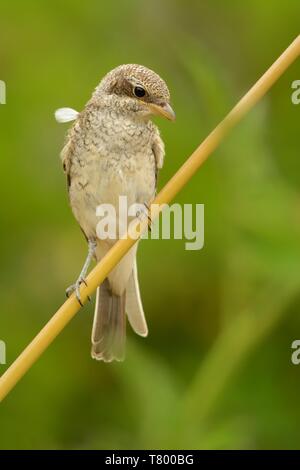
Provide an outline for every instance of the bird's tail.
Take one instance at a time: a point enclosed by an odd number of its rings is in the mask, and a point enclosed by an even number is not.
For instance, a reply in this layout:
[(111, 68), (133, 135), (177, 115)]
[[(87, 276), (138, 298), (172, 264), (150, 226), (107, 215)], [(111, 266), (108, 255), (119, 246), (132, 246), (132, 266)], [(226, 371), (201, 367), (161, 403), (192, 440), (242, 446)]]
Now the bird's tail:
[(124, 293), (120, 296), (113, 293), (110, 287), (110, 282), (107, 278), (97, 290), (95, 312), (92, 333), (92, 347), (91, 354), (93, 358), (107, 362), (115, 360), (122, 361), (125, 356), (126, 326), (125, 309), (129, 320), (134, 331), (141, 336), (147, 336), (148, 330), (145, 318), (139, 290), (136, 259)]
[(94, 359), (109, 362), (114, 360), (121, 361), (124, 359), (125, 353), (126, 329), (125, 306), (125, 299), (126, 295), (125, 291), (120, 297), (111, 291), (108, 279), (106, 279), (97, 290), (95, 312), (92, 333), (92, 347), (91, 354)]
[(148, 329), (143, 309), (140, 293), (138, 280), (137, 267), (136, 259), (135, 258), (132, 272), (129, 279), (126, 289), (126, 311), (128, 318), (130, 324), (134, 331), (139, 335), (145, 337), (148, 335)]

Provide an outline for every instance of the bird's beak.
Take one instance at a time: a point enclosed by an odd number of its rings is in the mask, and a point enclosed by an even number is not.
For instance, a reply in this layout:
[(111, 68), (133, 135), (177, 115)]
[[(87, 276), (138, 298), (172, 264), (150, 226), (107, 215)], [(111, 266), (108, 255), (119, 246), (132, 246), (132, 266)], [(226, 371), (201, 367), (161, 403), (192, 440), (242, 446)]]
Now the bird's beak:
[(175, 113), (171, 106), (167, 103), (163, 103), (162, 105), (159, 105), (151, 103), (150, 102), (149, 107), (153, 114), (159, 115), (168, 119), (169, 120), (174, 121), (176, 117)]

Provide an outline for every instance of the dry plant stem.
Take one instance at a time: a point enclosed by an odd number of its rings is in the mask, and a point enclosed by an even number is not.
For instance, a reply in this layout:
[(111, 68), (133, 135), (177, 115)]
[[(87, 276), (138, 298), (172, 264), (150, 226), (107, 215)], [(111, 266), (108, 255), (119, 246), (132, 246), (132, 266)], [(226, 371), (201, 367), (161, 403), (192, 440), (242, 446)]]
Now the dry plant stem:
[[(299, 35), (277, 60), (245, 95), (225, 118), (209, 135), (159, 193), (153, 202), (157, 206), (152, 213), (153, 220), (161, 210), (163, 204), (169, 203), (187, 183), (203, 163), (218, 146), (228, 133), (242, 118), (265, 94), (287, 69), (300, 55), (300, 37)], [(0, 402), (4, 398), (68, 323), (78, 311), (81, 308), (73, 294), (59, 309), (51, 319), (2, 376), (0, 380)], [(118, 241), (110, 251), (92, 271), (87, 278), (87, 286), (82, 285), (80, 290), (83, 303), (93, 293), (113, 268), (137, 240), (128, 238)], [(147, 229), (147, 220), (141, 222), (141, 232)]]

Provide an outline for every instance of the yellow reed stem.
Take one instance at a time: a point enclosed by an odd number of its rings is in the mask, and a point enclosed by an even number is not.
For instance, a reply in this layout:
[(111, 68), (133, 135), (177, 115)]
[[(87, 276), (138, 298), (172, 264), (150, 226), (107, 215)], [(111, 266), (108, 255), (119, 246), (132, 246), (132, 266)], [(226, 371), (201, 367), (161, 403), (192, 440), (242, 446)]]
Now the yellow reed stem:
[[(187, 183), (207, 158), (219, 145), (228, 133), (242, 118), (266, 93), (287, 69), (300, 55), (300, 34), (265, 73), (244, 96), (218, 126), (208, 136), (159, 193), (153, 202), (156, 206), (152, 212), (152, 219), (159, 214), (163, 204), (169, 203)], [(34, 339), (0, 378), (0, 402), (5, 397), (41, 355), (78, 311), (81, 307), (73, 294), (59, 309)], [(87, 286), (82, 285), (81, 290), (82, 299), (85, 303), (88, 296), (92, 294), (103, 281), (109, 273), (136, 241), (128, 237), (117, 242), (107, 254), (90, 273), (87, 278)], [(141, 223), (141, 233), (147, 228), (147, 221)]]

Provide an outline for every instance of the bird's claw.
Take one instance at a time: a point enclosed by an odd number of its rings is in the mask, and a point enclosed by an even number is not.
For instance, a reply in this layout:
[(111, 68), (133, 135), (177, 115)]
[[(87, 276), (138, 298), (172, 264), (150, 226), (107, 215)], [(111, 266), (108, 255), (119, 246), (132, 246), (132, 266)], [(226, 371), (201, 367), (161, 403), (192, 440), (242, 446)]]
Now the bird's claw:
[[(81, 277), (75, 282), (77, 283), (73, 284), (66, 289), (66, 295), (68, 299), (72, 293), (75, 292), (76, 298), (78, 301), (81, 307), (83, 307), (83, 303), (81, 299), (80, 290), (80, 288), (81, 284), (85, 284), (86, 288), (87, 287), (87, 283), (85, 279)], [(91, 300), (89, 296), (87, 297), (89, 301)]]
[(149, 231), (151, 231), (152, 219), (151, 220), (150, 210), (149, 206), (145, 203), (142, 205), (144, 205), (143, 209), (139, 209), (136, 214), (136, 217), (142, 222), (146, 217), (148, 221), (148, 227)]

